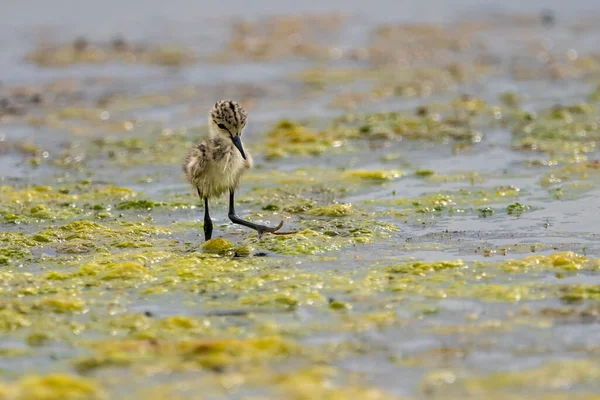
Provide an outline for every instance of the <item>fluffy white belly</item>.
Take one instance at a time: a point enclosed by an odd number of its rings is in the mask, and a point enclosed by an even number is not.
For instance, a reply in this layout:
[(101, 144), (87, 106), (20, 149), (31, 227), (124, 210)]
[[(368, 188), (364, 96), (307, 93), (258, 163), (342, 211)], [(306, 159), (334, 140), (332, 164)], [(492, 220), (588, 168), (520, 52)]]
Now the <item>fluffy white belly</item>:
[(203, 196), (208, 197), (216, 197), (231, 190), (235, 190), (239, 184), (240, 178), (245, 169), (241, 157), (239, 161), (236, 157), (225, 157), (222, 161), (210, 163), (205, 172), (199, 177), (195, 183), (200, 190)]

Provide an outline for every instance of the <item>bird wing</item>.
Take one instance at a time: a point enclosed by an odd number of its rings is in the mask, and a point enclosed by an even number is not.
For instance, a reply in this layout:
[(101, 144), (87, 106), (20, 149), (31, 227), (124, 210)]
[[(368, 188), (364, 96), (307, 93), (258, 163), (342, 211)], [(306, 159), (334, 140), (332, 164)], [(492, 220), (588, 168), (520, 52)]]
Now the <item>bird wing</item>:
[(205, 173), (207, 166), (207, 152), (208, 148), (207, 143), (204, 141), (195, 146), (190, 150), (186, 156), (185, 161), (183, 166), (183, 170), (189, 182), (193, 184)]

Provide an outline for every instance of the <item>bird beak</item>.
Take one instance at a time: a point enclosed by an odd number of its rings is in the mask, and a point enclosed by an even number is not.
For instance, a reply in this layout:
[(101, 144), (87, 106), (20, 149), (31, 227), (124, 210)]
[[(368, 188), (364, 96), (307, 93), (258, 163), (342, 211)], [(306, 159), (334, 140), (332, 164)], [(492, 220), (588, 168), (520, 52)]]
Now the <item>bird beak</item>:
[(237, 149), (238, 149), (241, 154), (243, 159), (246, 160), (246, 156), (243, 148), (241, 140), (239, 136), (233, 136), (232, 139), (233, 143)]

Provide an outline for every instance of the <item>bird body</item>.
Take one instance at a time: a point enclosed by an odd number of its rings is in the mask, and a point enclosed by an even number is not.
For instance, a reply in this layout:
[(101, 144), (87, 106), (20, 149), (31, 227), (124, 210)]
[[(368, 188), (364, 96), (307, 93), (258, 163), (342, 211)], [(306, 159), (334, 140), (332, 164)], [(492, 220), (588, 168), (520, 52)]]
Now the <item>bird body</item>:
[(247, 160), (243, 159), (240, 153), (231, 142), (230, 140), (217, 137), (211, 137), (211, 138), (198, 144), (191, 149), (186, 158), (184, 165), (184, 169), (188, 182), (199, 190), (202, 197), (212, 198), (220, 196), (225, 193), (238, 188), (241, 176), (252, 167), (252, 160), (250, 155), (246, 152)]

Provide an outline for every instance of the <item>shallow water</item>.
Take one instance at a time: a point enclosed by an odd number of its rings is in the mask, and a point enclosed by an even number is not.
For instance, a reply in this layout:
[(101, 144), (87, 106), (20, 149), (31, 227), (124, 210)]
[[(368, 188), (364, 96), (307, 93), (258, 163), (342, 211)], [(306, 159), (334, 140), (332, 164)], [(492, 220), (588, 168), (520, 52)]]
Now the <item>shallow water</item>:
[[(369, 2), (254, 2), (251, 10), (236, 1), (224, 3), (134, 2), (32, 2), (16, 4), (3, 13), (0, 97), (9, 102), (0, 109), (0, 332), (1, 398), (237, 398), (241, 399), (536, 398), (594, 398), (599, 389), (600, 247), (597, 240), (600, 169), (597, 162), (600, 15), (593, 1), (504, 2), (440, 1), (427, 7), (381, 0)], [(181, 163), (189, 146), (206, 134), (206, 111), (218, 98), (236, 98), (250, 113), (243, 140), (255, 157), (256, 168), (245, 177), (237, 197), (239, 215), (273, 225), (283, 218), (286, 229), (299, 231), (299, 235), (263, 238), (228, 223), (225, 198), (213, 202), (214, 235), (228, 240), (202, 246), (202, 208), (181, 175)], [(121, 34), (132, 48), (119, 52), (106, 43)], [(73, 40), (83, 35), (91, 44), (82, 51), (74, 51)], [(553, 9), (555, 21), (540, 22), (542, 9)], [(59, 47), (44, 53), (43, 42)], [(246, 41), (233, 39), (246, 31)]]

